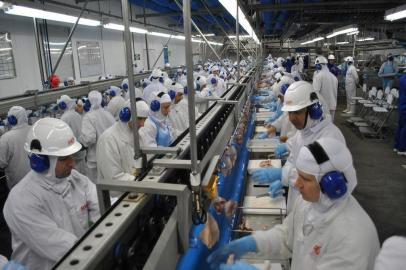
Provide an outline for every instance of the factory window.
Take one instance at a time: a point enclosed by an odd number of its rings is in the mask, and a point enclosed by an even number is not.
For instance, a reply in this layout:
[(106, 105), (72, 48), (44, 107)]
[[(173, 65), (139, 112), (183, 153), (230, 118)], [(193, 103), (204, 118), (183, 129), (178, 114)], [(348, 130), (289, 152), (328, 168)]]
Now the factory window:
[(77, 49), (79, 61), (80, 73), (82, 78), (97, 76), (102, 74), (102, 67), (101, 52), (99, 42), (95, 41), (77, 41)]
[(10, 33), (1, 33), (0, 31), (0, 79), (7, 79), (14, 78), (16, 77), (16, 73), (14, 60), (12, 47), (12, 43), (10, 35)]

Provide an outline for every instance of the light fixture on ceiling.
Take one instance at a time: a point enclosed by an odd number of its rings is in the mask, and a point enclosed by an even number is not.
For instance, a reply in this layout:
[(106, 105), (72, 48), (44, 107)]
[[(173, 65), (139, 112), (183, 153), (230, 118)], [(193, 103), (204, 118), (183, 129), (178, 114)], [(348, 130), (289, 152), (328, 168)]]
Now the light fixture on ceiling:
[(372, 41), (376, 39), (373, 37), (365, 37), (367, 38), (362, 38), (355, 40), (358, 42), (368, 41)]
[(344, 34), (350, 33), (358, 31), (358, 28), (356, 26), (352, 25), (348, 26), (336, 29), (330, 34), (325, 37), (327, 38), (331, 38), (339, 35)]
[(385, 14), (384, 19), (390, 21), (392, 21), (404, 18), (406, 17), (406, 4), (405, 4), (398, 7), (385, 11)]
[[(251, 38), (252, 37), (257, 44), (260, 44), (260, 42), (249, 22), (244, 14), (241, 9), (240, 7), (238, 10), (239, 23), (242, 27), (248, 34)], [(237, 0), (219, 0), (219, 1), (224, 8), (232, 15), (235, 20), (237, 16), (237, 4), (238, 6)]]
[[(4, 10), (6, 14), (22, 16), (27, 17), (43, 19), (61, 22), (72, 23), (76, 23), (77, 17), (49, 11), (21, 6), (16, 5), (12, 5)], [(91, 26), (100, 26), (100, 21), (89, 19), (84, 18), (80, 18), (78, 24), (82, 25)]]
[[(117, 24), (113, 23), (108, 23), (103, 25), (104, 28), (109, 29), (121, 31), (124, 31), (124, 25)], [(148, 31), (144, 29), (131, 26), (130, 27), (130, 31), (134, 33), (145, 34), (148, 32)]]
[(349, 42), (347, 41), (344, 41), (340, 42), (336, 42), (337, 45), (349, 44)]
[(4, 2), (2, 1), (0, 1), (0, 7), (1, 9), (4, 5)]
[(358, 29), (357, 31), (355, 31), (345, 34), (348, 35), (350, 36), (351, 35), (358, 35), (359, 33)]
[[(239, 37), (240, 39), (244, 39), (251, 38), (251, 36), (249, 35), (240, 35)], [(232, 39), (236, 39), (236, 35), (229, 35), (228, 38)]]
[(304, 45), (316, 42), (322, 40), (324, 40), (324, 37), (318, 37), (316, 38), (315, 38), (311, 40), (305, 42), (299, 43), (302, 45)]

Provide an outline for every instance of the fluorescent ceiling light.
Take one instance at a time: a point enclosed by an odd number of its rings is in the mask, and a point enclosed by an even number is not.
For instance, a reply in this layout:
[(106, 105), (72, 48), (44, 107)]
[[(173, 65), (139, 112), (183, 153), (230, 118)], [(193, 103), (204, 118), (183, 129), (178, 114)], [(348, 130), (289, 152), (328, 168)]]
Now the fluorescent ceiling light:
[(299, 44), (304, 45), (316, 42), (324, 39), (324, 37), (319, 37), (315, 38), (311, 40), (304, 42), (303, 42)]
[(4, 3), (3, 1), (0, 1), (0, 8), (3, 7)]
[(156, 36), (169, 38), (171, 35), (169, 34), (157, 32), (148, 32), (149, 36), (150, 35)]
[(386, 11), (385, 10), (385, 14), (384, 19), (390, 21), (392, 21), (404, 18), (406, 17), (406, 4)]
[(345, 34), (348, 35), (358, 35), (359, 33), (358, 29), (357, 31), (352, 32)]
[[(124, 25), (116, 24), (112, 23), (108, 23), (102, 26), (105, 27), (103, 28), (115, 30), (124, 31)], [(147, 33), (148, 31), (144, 29), (130, 26), (130, 32), (138, 33), (143, 34)]]
[[(251, 36), (247, 35), (240, 35), (239, 38), (242, 39), (251, 38)], [(228, 38), (232, 39), (236, 39), (236, 35), (229, 35)]]
[(326, 36), (326, 38), (329, 38), (337, 36), (343, 34), (345, 34), (353, 32), (358, 31), (358, 28), (354, 26), (349, 26), (341, 28), (334, 30), (331, 34)]
[(346, 41), (342, 41), (344, 42), (339, 42), (335, 43), (338, 45), (347, 44), (350, 42)]
[(208, 37), (215, 36), (215, 34), (213, 33), (209, 33), (208, 34), (204, 34), (202, 35)]
[(371, 41), (375, 39), (374, 37), (367, 37), (366, 38), (362, 38), (355, 40), (359, 42), (367, 41)]
[[(242, 11), (241, 8), (238, 9), (239, 23), (246, 32), (247, 32), (250, 37), (252, 37), (257, 44), (260, 44), (259, 40), (256, 35), (249, 22)], [(236, 19), (237, 11), (237, 0), (219, 0), (219, 1), (228, 12)]]
[(324, 43), (324, 46), (328, 46), (332, 44), (331, 43)]
[[(59, 13), (53, 12), (37, 9), (14, 5), (11, 6), (11, 7), (5, 10), (5, 13), (12, 15), (16, 15), (20, 16), (36, 18), (49, 20), (70, 23), (75, 23), (78, 17), (63, 14)], [(93, 26), (100, 26), (100, 21), (93, 20), (84, 18), (80, 18), (78, 24), (82, 25)]]

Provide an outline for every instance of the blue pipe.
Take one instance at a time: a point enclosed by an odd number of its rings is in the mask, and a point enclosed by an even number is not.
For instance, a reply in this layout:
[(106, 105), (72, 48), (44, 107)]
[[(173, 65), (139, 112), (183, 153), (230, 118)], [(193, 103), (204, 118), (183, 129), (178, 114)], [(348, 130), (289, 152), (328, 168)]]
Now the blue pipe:
[[(236, 223), (239, 218), (239, 211), (236, 211), (231, 218), (226, 217), (225, 213), (218, 215), (212, 206), (211, 206), (208, 211), (215, 219), (219, 225), (220, 236), (219, 240), (212, 249), (208, 249), (201, 241), (199, 238), (199, 234), (204, 227), (204, 225), (193, 225), (190, 231), (189, 248), (184, 255), (179, 258), (177, 266), (177, 270), (190, 269), (204, 270), (210, 268), (206, 261), (206, 259), (209, 255), (212, 252), (230, 241), (232, 237), (232, 229), (237, 225)], [(218, 195), (228, 200), (233, 200), (241, 204), (242, 194), (244, 191), (246, 169), (248, 163), (249, 153), (246, 144), (253, 134), (254, 128), (254, 121), (255, 117), (251, 115), (241, 148), (238, 153), (238, 157), (231, 174), (226, 177), (219, 175), (218, 188)]]

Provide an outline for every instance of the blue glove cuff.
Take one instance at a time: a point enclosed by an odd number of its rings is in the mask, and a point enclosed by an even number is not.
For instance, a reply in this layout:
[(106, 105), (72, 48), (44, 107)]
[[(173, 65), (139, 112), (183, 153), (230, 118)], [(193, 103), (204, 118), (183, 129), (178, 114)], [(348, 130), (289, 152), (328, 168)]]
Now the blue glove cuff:
[(251, 252), (257, 252), (257, 244), (255, 238), (251, 235), (249, 236), (243, 237), (235, 241), (235, 244), (240, 246), (244, 248), (244, 250), (246, 253)]

